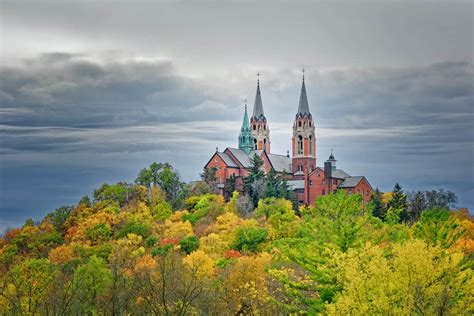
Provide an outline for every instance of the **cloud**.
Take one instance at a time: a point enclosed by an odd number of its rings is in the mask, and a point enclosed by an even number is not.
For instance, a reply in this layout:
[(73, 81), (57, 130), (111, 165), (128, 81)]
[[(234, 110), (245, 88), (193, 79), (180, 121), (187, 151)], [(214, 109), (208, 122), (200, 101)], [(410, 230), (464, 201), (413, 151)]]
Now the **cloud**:
[[(153, 161), (171, 161), (186, 181), (196, 179), (203, 166), (216, 147), (236, 146), (242, 115), (242, 98), (255, 95), (255, 82), (247, 82), (246, 76), (236, 76), (228, 81), (217, 75), (211, 78), (191, 78), (181, 74), (169, 59), (111, 58), (106, 60), (85, 54), (72, 54), (56, 52), (31, 58), (18, 65), (3, 66), (0, 70), (1, 203), (0, 214), (3, 223), (20, 223), (26, 217), (41, 218), (46, 212), (61, 204), (76, 202), (83, 194), (89, 194), (102, 182), (133, 181), (137, 171)], [(462, 205), (473, 207), (472, 188), (474, 148), (474, 108), (473, 64), (466, 62), (443, 62), (419, 67), (377, 68), (326, 68), (307, 71), (306, 83), (310, 105), (316, 124), (318, 164), (322, 164), (332, 147), (335, 151), (338, 166), (355, 175), (366, 175), (374, 186), (388, 191), (396, 180), (409, 189), (427, 189), (443, 187), (457, 192)], [(262, 97), (271, 132), (272, 151), (284, 154), (290, 147), (292, 124), (298, 104), (300, 85), (299, 75), (285, 69), (275, 69), (265, 74), (262, 84)], [(251, 68), (242, 68), (242, 73), (253, 72)]]

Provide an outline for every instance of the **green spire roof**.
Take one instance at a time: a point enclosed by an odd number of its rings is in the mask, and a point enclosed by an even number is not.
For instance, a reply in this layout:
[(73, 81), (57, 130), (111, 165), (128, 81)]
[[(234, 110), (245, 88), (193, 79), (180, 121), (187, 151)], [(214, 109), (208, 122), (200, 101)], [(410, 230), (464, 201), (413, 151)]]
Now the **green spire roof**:
[(239, 149), (245, 151), (248, 155), (250, 152), (253, 148), (253, 138), (252, 138), (248, 115), (247, 110), (247, 105), (245, 102), (245, 109), (244, 116), (242, 124), (241, 131), (239, 135)]

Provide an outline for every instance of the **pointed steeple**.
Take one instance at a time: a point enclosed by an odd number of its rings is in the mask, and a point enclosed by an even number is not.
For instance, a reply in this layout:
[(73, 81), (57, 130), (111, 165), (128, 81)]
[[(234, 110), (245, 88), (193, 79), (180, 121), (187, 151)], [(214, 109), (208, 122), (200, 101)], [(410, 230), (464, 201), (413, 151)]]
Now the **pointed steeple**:
[(308, 102), (306, 90), (305, 86), (304, 73), (304, 69), (303, 71), (302, 87), (301, 90), (299, 104), (297, 115), (298, 117), (298, 115), (303, 117), (306, 116), (310, 117), (311, 115), (309, 108), (309, 104)]
[(247, 100), (245, 100), (245, 107), (244, 116), (241, 129), (241, 132), (250, 132), (250, 128), (248, 115), (247, 108)]
[(260, 74), (258, 72), (257, 77), (258, 75), (257, 84), (257, 88), (254, 105), (253, 111), (252, 118), (258, 121), (261, 120), (265, 120), (265, 116), (263, 110), (262, 98), (261, 97), (259, 82), (259, 76)]
[(239, 141), (239, 149), (245, 151), (248, 155), (250, 152), (253, 148), (253, 138), (251, 132), (247, 110), (247, 100), (245, 100), (245, 109), (244, 116), (241, 128), (241, 132), (238, 139)]

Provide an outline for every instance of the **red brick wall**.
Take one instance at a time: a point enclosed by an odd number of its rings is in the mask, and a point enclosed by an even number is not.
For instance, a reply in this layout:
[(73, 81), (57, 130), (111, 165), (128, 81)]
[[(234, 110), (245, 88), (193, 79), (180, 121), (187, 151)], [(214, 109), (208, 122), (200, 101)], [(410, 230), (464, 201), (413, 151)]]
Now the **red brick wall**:
[(369, 202), (371, 198), (373, 191), (366, 179), (364, 178), (357, 184), (355, 188), (353, 188), (345, 189), (346, 192), (353, 194), (361, 194), (365, 203)]

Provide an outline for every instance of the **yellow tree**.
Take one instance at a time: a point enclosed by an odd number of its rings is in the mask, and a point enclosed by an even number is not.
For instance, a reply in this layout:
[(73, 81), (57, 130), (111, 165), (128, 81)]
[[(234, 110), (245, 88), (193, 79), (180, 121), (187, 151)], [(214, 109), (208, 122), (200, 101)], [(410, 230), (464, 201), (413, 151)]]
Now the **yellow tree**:
[(369, 243), (361, 250), (352, 249), (345, 253), (338, 252), (333, 254), (332, 260), (327, 266), (332, 269), (342, 291), (335, 298), (334, 303), (327, 305), (328, 314), (335, 315), (349, 314), (353, 315), (388, 314), (402, 314), (449, 315), (470, 314), (474, 313), (474, 287), (472, 270), (463, 270), (461, 263), (464, 256), (460, 253), (445, 253), (441, 247), (428, 245), (423, 240), (410, 240), (402, 244), (394, 244), (391, 255), (387, 257), (386, 250), (378, 246)]

